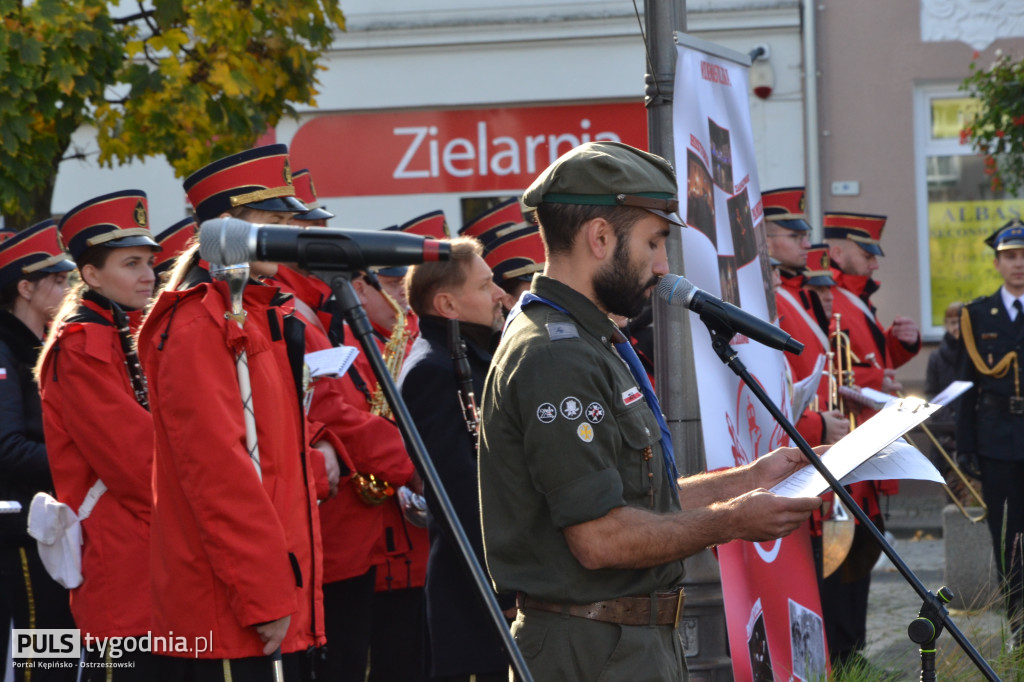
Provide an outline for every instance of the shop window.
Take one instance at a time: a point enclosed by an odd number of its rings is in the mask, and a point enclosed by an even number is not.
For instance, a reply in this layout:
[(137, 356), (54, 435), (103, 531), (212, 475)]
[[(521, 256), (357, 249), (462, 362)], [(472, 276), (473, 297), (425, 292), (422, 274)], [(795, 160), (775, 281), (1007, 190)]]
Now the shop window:
[(923, 87), (916, 92), (915, 117), (917, 140), (918, 194), (922, 288), (922, 326), (926, 340), (937, 340), (942, 337), (944, 311), (951, 302), (969, 300), (992, 293), (1002, 282), (992, 266), (994, 254), (983, 240), (1009, 220), (1024, 214), (1024, 200), (992, 191), (989, 177), (985, 172), (984, 157), (978, 154), (968, 145), (960, 143), (960, 131), (978, 109), (978, 102), (957, 91), (956, 84), (944, 87)]

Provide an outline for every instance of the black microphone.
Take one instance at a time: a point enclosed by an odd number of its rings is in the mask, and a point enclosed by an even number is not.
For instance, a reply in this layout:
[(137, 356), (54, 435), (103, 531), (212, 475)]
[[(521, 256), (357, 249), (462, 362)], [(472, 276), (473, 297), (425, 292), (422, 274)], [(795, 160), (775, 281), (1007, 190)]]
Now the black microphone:
[(657, 286), (657, 295), (670, 304), (684, 306), (696, 313), (707, 323), (711, 321), (718, 322), (734, 332), (743, 334), (753, 340), (776, 349), (799, 355), (805, 346), (794, 339), (785, 331), (751, 314), (700, 289), (683, 277), (672, 274), (667, 274), (661, 278)]
[(446, 260), (451, 256), (449, 243), (416, 235), (390, 231), (292, 227), (255, 224), (234, 218), (218, 218), (204, 221), (200, 228), (200, 256), (212, 264), (227, 265), (257, 261), (296, 263), (304, 269), (315, 271), (352, 271), (365, 269), (369, 266), (389, 266), (417, 264), (430, 261)]

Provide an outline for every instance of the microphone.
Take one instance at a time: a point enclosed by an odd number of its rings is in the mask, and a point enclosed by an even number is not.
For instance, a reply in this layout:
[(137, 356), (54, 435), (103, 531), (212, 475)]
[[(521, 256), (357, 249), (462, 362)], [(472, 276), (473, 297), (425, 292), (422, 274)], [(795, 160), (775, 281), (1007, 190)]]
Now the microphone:
[(291, 227), (255, 224), (228, 217), (204, 221), (200, 227), (200, 256), (212, 264), (227, 265), (256, 261), (296, 263), (304, 269), (315, 271), (347, 271), (362, 270), (370, 266), (389, 266), (417, 264), (430, 261), (447, 260), (450, 256), (450, 247), (448, 243), (411, 234), (390, 231)]
[(713, 321), (725, 326), (731, 331), (743, 334), (753, 340), (775, 349), (799, 355), (805, 346), (793, 338), (783, 330), (751, 314), (700, 289), (683, 277), (672, 274), (667, 274), (661, 278), (657, 286), (657, 295), (671, 305), (683, 306), (698, 314), (708, 324)]

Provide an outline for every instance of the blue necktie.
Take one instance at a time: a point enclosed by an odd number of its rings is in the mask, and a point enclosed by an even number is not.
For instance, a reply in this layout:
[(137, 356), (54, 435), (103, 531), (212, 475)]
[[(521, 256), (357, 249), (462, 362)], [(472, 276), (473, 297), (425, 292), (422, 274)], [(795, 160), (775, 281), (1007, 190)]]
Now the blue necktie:
[(647, 374), (637, 354), (627, 339), (614, 344), (619, 354), (626, 363), (638, 384), (642, 393), (655, 417), (658, 423), (661, 434), (661, 444), (667, 474), (674, 490), (677, 490), (677, 480), (679, 476), (674, 457), (674, 451), (671, 436), (661, 410), (659, 401)]
[[(674, 457), (674, 451), (671, 436), (663, 416), (658, 399), (639, 358), (627, 339), (614, 344), (617, 351), (626, 364), (637, 383), (649, 407), (657, 420), (661, 434), (660, 438), (666, 473), (674, 490), (678, 490), (677, 480), (679, 476)], [(530, 292), (524, 292), (506, 319), (506, 328), (513, 318), (520, 313), (522, 308), (533, 302), (543, 303), (571, 317), (567, 310), (551, 301)]]

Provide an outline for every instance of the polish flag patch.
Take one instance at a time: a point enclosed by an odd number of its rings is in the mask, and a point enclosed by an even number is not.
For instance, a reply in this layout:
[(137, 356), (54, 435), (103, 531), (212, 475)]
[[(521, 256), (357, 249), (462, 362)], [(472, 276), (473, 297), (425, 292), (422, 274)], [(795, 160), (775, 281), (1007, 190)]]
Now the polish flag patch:
[(0, 367), (0, 380), (3, 380), (7, 378), (7, 372), (6, 368), (4, 368)]
[(644, 398), (640, 390), (635, 386), (622, 393), (622, 398), (624, 405), (630, 405)]

